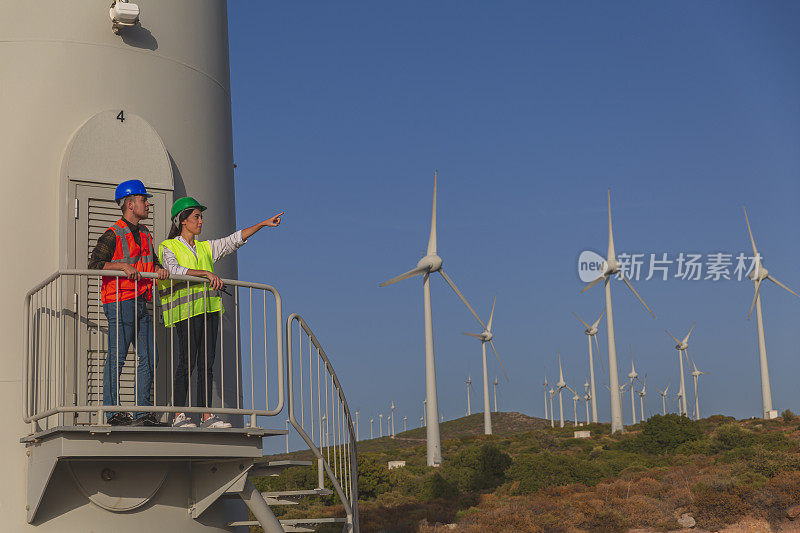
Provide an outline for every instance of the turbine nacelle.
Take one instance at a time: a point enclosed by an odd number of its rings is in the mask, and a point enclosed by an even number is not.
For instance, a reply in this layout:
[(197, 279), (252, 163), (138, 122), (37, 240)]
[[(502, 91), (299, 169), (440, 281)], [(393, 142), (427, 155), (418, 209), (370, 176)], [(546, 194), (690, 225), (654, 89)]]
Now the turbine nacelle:
[(764, 267), (762, 262), (757, 258), (754, 268), (748, 273), (747, 277), (751, 280), (755, 282), (762, 281), (769, 277), (769, 271)]
[(438, 271), (441, 269), (443, 262), (442, 258), (435, 254), (431, 254), (423, 257), (418, 261), (417, 266), (418, 269), (423, 269), (430, 273)]
[(602, 274), (605, 277), (609, 277), (620, 272), (621, 268), (621, 264), (615, 259), (607, 259), (601, 264)]

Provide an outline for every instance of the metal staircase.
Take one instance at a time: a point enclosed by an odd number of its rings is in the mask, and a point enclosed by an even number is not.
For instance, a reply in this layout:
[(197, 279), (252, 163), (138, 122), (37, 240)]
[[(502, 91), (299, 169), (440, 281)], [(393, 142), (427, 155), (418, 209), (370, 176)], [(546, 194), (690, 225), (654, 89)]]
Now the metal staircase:
[[(289, 420), (296, 432), (305, 442), (316, 459), (318, 475), (318, 486), (310, 489), (267, 492), (260, 493), (269, 506), (297, 505), (299, 499), (311, 496), (325, 496), (336, 494), (345, 510), (346, 517), (295, 518), (280, 520), (281, 527), (287, 532), (313, 532), (319, 525), (342, 524), (344, 532), (358, 533), (357, 478), (357, 453), (354, 426), (344, 393), (332, 365), (320, 343), (304, 319), (297, 313), (288, 316), (286, 327)], [(289, 466), (312, 466), (312, 461), (274, 461), (253, 467), (249, 477), (277, 475)], [(233, 521), (229, 526), (259, 526), (260, 521)]]

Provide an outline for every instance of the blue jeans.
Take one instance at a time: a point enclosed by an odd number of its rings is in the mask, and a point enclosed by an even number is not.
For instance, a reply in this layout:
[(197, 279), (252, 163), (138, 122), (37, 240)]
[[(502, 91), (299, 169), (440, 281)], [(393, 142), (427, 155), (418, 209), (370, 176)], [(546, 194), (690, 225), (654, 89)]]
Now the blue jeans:
[[(144, 301), (137, 299), (103, 304), (103, 309), (108, 321), (108, 352), (105, 360), (103, 386), (103, 405), (117, 405), (117, 389), (119, 377), (125, 362), (129, 347), (136, 337), (139, 361), (136, 373), (136, 403), (143, 406), (152, 405), (151, 394), (155, 366), (157, 365), (157, 354), (153, 344), (153, 327), (152, 318)], [(146, 412), (133, 413), (136, 418), (143, 416)], [(107, 413), (108, 418), (114, 413)], [(116, 372), (112, 369), (116, 366)]]

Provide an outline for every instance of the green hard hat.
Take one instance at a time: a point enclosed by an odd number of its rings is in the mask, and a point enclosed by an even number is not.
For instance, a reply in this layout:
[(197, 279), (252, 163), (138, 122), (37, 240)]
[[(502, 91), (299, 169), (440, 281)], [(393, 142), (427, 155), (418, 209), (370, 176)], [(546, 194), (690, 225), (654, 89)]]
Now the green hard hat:
[(201, 212), (206, 210), (206, 207), (200, 204), (198, 201), (191, 197), (182, 197), (175, 201), (171, 209), (171, 214), (170, 218), (173, 219), (180, 213), (186, 209), (193, 208), (198, 208)]

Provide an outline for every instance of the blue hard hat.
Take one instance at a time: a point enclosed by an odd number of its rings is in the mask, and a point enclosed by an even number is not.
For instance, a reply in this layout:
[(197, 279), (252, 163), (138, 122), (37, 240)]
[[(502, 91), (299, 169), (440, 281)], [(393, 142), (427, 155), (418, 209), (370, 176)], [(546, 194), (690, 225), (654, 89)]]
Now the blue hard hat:
[(148, 194), (145, 187), (141, 180), (132, 179), (134, 180), (128, 180), (123, 182), (118, 185), (115, 191), (115, 201), (119, 201), (121, 199), (131, 195), (141, 195), (147, 197), (151, 197), (154, 195)]

